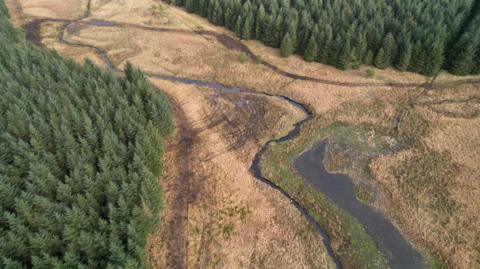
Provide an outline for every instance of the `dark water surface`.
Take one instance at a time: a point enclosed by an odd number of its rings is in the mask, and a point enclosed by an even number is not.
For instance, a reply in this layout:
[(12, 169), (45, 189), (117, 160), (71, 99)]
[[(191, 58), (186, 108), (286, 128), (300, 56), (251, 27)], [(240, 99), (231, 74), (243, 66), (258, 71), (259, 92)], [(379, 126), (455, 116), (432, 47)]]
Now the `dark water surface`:
[(428, 268), (421, 254), (404, 238), (396, 227), (381, 213), (356, 199), (353, 182), (349, 176), (342, 174), (332, 174), (327, 172), (323, 164), (326, 142), (324, 141), (317, 144), (312, 148), (298, 157), (295, 162), (295, 167), (304, 178), (317, 190), (324, 194), (338, 206), (343, 209), (354, 217), (363, 225), (367, 232), (372, 238), (378, 247), (385, 255), (392, 269), (419, 269)]

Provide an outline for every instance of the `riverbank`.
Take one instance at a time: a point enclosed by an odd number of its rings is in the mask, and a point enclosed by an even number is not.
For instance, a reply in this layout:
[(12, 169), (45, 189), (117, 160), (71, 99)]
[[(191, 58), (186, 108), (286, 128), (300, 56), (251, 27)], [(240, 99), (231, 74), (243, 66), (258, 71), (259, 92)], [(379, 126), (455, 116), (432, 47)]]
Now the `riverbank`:
[(327, 141), (321, 141), (303, 153), (295, 160), (294, 164), (296, 169), (305, 180), (317, 191), (324, 195), (337, 206), (352, 216), (361, 223), (365, 230), (385, 257), (389, 265), (393, 269), (399, 269), (408, 268), (423, 269), (427, 268), (422, 255), (405, 239), (394, 225), (381, 213), (358, 200), (356, 192), (356, 187), (351, 178), (343, 174), (332, 174), (327, 172), (323, 164), (325, 157)]

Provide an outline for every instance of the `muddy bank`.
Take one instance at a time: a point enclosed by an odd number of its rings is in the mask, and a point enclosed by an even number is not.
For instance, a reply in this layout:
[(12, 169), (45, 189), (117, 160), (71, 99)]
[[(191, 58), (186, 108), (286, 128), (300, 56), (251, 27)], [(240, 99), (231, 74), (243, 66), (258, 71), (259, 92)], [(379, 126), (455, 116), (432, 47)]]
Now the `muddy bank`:
[(332, 174), (326, 171), (323, 162), (325, 155), (326, 142), (324, 141), (317, 144), (312, 148), (301, 155), (297, 158), (294, 165), (301, 175), (318, 191), (324, 194), (338, 206), (356, 218), (364, 227), (367, 232), (375, 242), (377, 246), (385, 255), (392, 269), (421, 269), (428, 268), (421, 254), (404, 238), (396, 227), (382, 214), (357, 200), (354, 189), (354, 185), (351, 178), (346, 175), (340, 174)]

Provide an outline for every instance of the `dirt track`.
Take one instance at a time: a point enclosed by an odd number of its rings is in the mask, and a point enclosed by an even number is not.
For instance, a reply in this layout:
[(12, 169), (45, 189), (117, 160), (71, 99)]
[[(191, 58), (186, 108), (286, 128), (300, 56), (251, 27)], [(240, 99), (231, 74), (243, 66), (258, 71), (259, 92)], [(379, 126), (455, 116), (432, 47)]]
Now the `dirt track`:
[[(40, 26), (42, 23), (51, 22), (63, 23), (66, 27), (73, 23), (81, 25), (86, 25), (100, 27), (109, 27), (138, 29), (147, 31), (190, 35), (193, 33), (189, 30), (154, 27), (129, 23), (94, 19), (88, 20), (89, 14), (88, 10), (84, 17), (74, 20), (70, 20), (44, 17), (20, 16), (22, 22), (29, 21), (25, 26), (27, 30), (27, 38), (36, 44), (41, 46)], [(422, 86), (418, 83), (401, 83), (397, 82), (379, 83), (357, 83), (343, 82), (312, 77), (300, 75), (288, 72), (275, 65), (264, 60), (260, 60), (262, 64), (274, 72), (285, 77), (295, 80), (305, 81), (327, 85), (346, 87), (375, 87), (408, 88)], [(259, 59), (249, 48), (238, 39), (224, 33), (218, 33), (214, 31), (202, 30), (194, 30), (194, 33), (203, 36), (212, 36), (227, 49), (239, 51), (244, 53), (252, 59), (255, 60)], [(457, 85), (464, 84), (473, 84), (480, 85), (480, 80), (468, 79), (456, 82)], [(97, 47), (89, 46), (93, 49), (96, 49), (97, 52), (110, 68), (112, 63), (105, 60), (105, 52)], [(15, 0), (11, 0), (15, 9), (18, 13), (23, 15), (21, 5)], [(70, 45), (90, 46), (83, 44), (74, 44), (70, 42)], [(64, 42), (62, 30), (62, 38)]]

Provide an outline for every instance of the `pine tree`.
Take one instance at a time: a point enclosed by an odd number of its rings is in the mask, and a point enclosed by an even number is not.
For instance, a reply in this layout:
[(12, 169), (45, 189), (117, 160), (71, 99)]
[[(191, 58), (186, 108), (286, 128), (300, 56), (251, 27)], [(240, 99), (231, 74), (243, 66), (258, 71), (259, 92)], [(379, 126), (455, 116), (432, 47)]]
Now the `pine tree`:
[(333, 37), (332, 28), (328, 26), (327, 25), (324, 32), (318, 37), (321, 38), (318, 42), (320, 48), (319, 49), (319, 53), (318, 61), (322, 63), (327, 64), (329, 61), (329, 54), (333, 45)]
[(405, 71), (408, 69), (412, 55), (412, 46), (410, 42), (406, 40), (405, 40), (400, 49), (399, 50), (399, 56), (396, 62), (396, 68), (401, 71)]
[(189, 12), (194, 12), (198, 11), (198, 7), (197, 2), (196, 0), (186, 0), (185, 5), (185, 6)]
[(314, 27), (313, 24), (312, 20), (310, 16), (307, 12), (303, 11), (301, 16), (298, 28), (298, 40), (296, 48), (296, 53), (300, 55), (304, 55), (307, 46), (311, 36), (312, 35), (318, 36), (319, 31), (318, 27)]
[(264, 22), (265, 26), (264, 27), (264, 35), (262, 41), (271, 46), (276, 46), (277, 39), (275, 31), (275, 17), (273, 16), (267, 16)]
[(427, 52), (427, 59), (428, 59), (424, 69), (423, 73), (428, 76), (434, 76), (438, 74), (444, 62), (444, 46), (437, 37), (435, 40), (430, 43), (430, 48)]
[(253, 14), (249, 13), (246, 18), (245, 22), (243, 26), (242, 37), (243, 39), (248, 40), (252, 38), (252, 31), (254, 19), (253, 18)]
[(223, 17), (224, 15), (223, 19), (225, 27), (231, 30), (232, 30), (235, 28), (236, 22), (236, 17), (233, 12), (233, 4), (231, 1), (227, 1), (223, 9), (224, 12)]
[(317, 40), (317, 38), (315, 34), (312, 34), (307, 45), (304, 55), (304, 59), (308, 62), (312, 62), (316, 59), (318, 51)]
[(470, 72), (474, 70), (475, 59), (474, 58), (476, 54), (476, 46), (474, 41), (476, 37), (465, 34), (456, 45), (454, 48), (453, 53), (450, 60), (451, 66), (449, 71), (457, 75), (466, 75), (470, 74)]
[(243, 23), (243, 19), (241, 15), (240, 14), (237, 18), (235, 25), (234, 31), (235, 33), (238, 37), (242, 37)]
[(395, 40), (391, 32), (389, 32), (385, 37), (383, 43), (384, 59), (385, 57), (384, 62), (386, 62), (382, 65), (386, 66), (383, 68), (391, 66), (393, 58), (396, 53), (396, 51)]
[[(273, 26), (270, 30), (272, 31), (273, 38), (272, 43), (273, 41), (272, 46), (277, 47), (281, 46), (281, 42), (283, 41), (284, 36), (282, 36), (282, 33), (284, 33), (283, 27), (283, 16), (281, 15), (279, 15), (274, 19), (272, 27)], [(293, 44), (292, 42), (292, 46), (293, 48)]]
[(472, 73), (473, 74), (477, 75), (480, 74), (480, 44), (479, 44), (476, 55), (474, 67)]
[(342, 38), (342, 36), (337, 36), (333, 42), (333, 45), (329, 47), (327, 58), (327, 64), (334, 66), (335, 66), (338, 64), (339, 54), (343, 52), (342, 51), (344, 44)]
[(375, 66), (380, 69), (384, 69), (388, 67), (388, 63), (386, 58), (385, 53), (383, 48), (381, 48), (377, 53), (377, 54), (375, 58)]
[(413, 47), (412, 52), (412, 57), (410, 62), (409, 69), (411, 71), (418, 72), (422, 72), (420, 71), (425, 70), (426, 58), (425, 50), (424, 50), (422, 45), (418, 40)]
[(337, 60), (336, 67), (341, 70), (346, 70), (348, 67), (350, 63), (351, 49), (350, 42), (351, 41), (347, 38), (342, 47), (338, 56)]
[(368, 65), (372, 65), (374, 61), (374, 54), (372, 50), (368, 50), (363, 60), (363, 64), (364, 63)]
[(259, 40), (261, 39), (263, 35), (262, 28), (264, 27), (265, 11), (263, 4), (260, 4), (260, 7), (257, 12), (255, 23), (255, 38)]
[(224, 23), (223, 12), (222, 7), (218, 0), (215, 0), (213, 3), (212, 12), (212, 16), (211, 20), (214, 24), (219, 25), (224, 25)]
[(287, 33), (284, 37), (281, 43), (280, 50), (280, 56), (283, 57), (287, 58), (288, 57), (292, 54), (294, 50), (293, 43), (292, 41), (289, 33)]
[(358, 69), (362, 63), (359, 59), (358, 54), (358, 47), (357, 49), (356, 47), (351, 50), (349, 55), (350, 63), (352, 69)]

